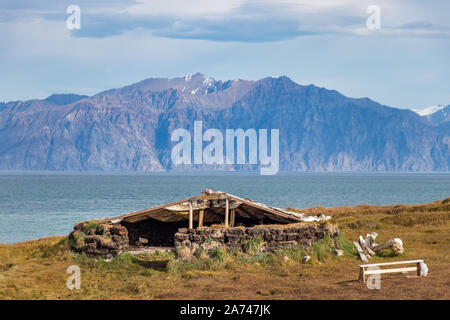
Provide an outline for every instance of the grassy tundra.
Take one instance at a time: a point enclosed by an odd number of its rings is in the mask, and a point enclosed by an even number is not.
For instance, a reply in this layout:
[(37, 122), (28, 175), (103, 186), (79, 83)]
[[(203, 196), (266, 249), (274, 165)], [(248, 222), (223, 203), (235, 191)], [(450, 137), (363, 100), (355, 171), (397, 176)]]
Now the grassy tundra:
[[(342, 257), (335, 257), (332, 252), (334, 241), (328, 237), (320, 241), (307, 253), (303, 247), (279, 249), (275, 254), (265, 255), (257, 253), (258, 243), (247, 243), (248, 254), (232, 254), (219, 249), (196, 261), (182, 262), (175, 258), (175, 254), (157, 252), (150, 255), (133, 256), (127, 253), (119, 255), (110, 262), (73, 253), (67, 250), (67, 237), (53, 237), (9, 245), (0, 245), (0, 299), (266, 299), (450, 299), (450, 198), (423, 205), (372, 206), (366, 205), (332, 208), (312, 208), (301, 211), (312, 214), (322, 213), (333, 216), (333, 223), (337, 223), (340, 229), (339, 244), (346, 254)], [(427, 278), (407, 278), (403, 275), (382, 275), (381, 290), (371, 290), (357, 281), (359, 261), (351, 244), (360, 234), (364, 235), (374, 231), (379, 234), (376, 242), (382, 242), (397, 236), (403, 240), (405, 251), (401, 256), (392, 256), (387, 252), (382, 252), (371, 259), (370, 263), (423, 258), (430, 269)], [(67, 275), (66, 270), (69, 265), (78, 265), (81, 270), (81, 290), (68, 290), (66, 286)], [(304, 265), (301, 259), (306, 253), (313, 258)]]

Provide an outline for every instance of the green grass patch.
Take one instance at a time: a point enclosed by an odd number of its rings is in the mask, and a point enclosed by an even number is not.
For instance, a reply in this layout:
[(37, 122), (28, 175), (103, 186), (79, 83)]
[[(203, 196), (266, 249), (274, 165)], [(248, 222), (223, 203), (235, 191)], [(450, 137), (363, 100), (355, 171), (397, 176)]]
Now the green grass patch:
[(259, 236), (257, 236), (252, 239), (248, 240), (242, 240), (241, 242), (243, 246), (244, 252), (251, 255), (255, 255), (258, 254), (264, 242), (262, 238)]
[(359, 257), (359, 256), (356, 249), (351, 241), (346, 240), (342, 235), (343, 234), (339, 233), (336, 238), (337, 244), (338, 242), (339, 249), (343, 250), (345, 255)]

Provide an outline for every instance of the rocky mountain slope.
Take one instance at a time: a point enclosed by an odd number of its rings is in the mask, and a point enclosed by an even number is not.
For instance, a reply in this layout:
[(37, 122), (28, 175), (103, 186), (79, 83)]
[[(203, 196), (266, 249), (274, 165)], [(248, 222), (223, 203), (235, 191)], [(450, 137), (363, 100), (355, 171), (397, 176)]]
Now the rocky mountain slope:
[[(0, 103), (0, 170), (118, 170), (159, 171), (176, 169), (170, 158), (172, 146), (170, 135), (174, 129), (185, 128), (191, 131), (195, 120), (203, 120), (203, 129), (216, 128), (223, 132), (227, 129), (280, 129), (280, 170), (305, 171), (448, 171), (450, 167), (450, 132), (448, 122), (437, 125), (409, 110), (402, 110), (381, 105), (367, 98), (357, 99), (346, 97), (336, 91), (310, 85), (302, 86), (285, 77), (270, 77), (255, 81), (238, 80), (218, 81), (200, 74), (172, 79), (148, 79), (126, 87), (105, 91), (90, 97), (71, 95), (54, 95), (46, 99)], [(198, 165), (194, 167), (209, 170), (254, 170), (255, 166), (217, 166)]]

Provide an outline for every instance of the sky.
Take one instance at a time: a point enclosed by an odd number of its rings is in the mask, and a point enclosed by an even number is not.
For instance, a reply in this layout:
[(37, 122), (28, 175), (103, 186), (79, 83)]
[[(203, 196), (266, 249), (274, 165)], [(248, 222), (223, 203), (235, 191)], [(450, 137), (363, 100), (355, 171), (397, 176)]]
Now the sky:
[[(25, 100), (45, 97), (53, 93), (74, 93), (91, 95), (107, 89), (120, 87), (152, 77), (177, 77), (199, 72), (218, 80), (241, 79), (255, 80), (269, 76), (285, 75), (301, 85), (311, 84), (336, 90), (350, 97), (368, 97), (383, 104), (394, 107), (419, 109), (438, 104), (450, 105), (450, 1), (446, 0), (280, 0), (91, 0), (0, 0), (0, 101)], [(66, 22), (71, 15), (66, 9), (73, 4), (80, 8), (80, 29), (69, 29)], [(379, 8), (379, 28), (369, 29), (366, 23), (375, 21), (371, 17), (375, 12), (367, 8), (374, 5)]]

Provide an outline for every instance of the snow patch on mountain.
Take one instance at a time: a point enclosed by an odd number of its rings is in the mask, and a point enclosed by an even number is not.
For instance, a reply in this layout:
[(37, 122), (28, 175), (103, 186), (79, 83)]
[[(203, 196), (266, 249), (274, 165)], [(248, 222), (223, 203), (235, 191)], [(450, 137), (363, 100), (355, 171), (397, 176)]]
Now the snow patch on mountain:
[(410, 109), (415, 112), (421, 116), (428, 116), (435, 113), (436, 112), (442, 110), (444, 107), (444, 105), (434, 105), (436, 106), (432, 106), (421, 109)]

